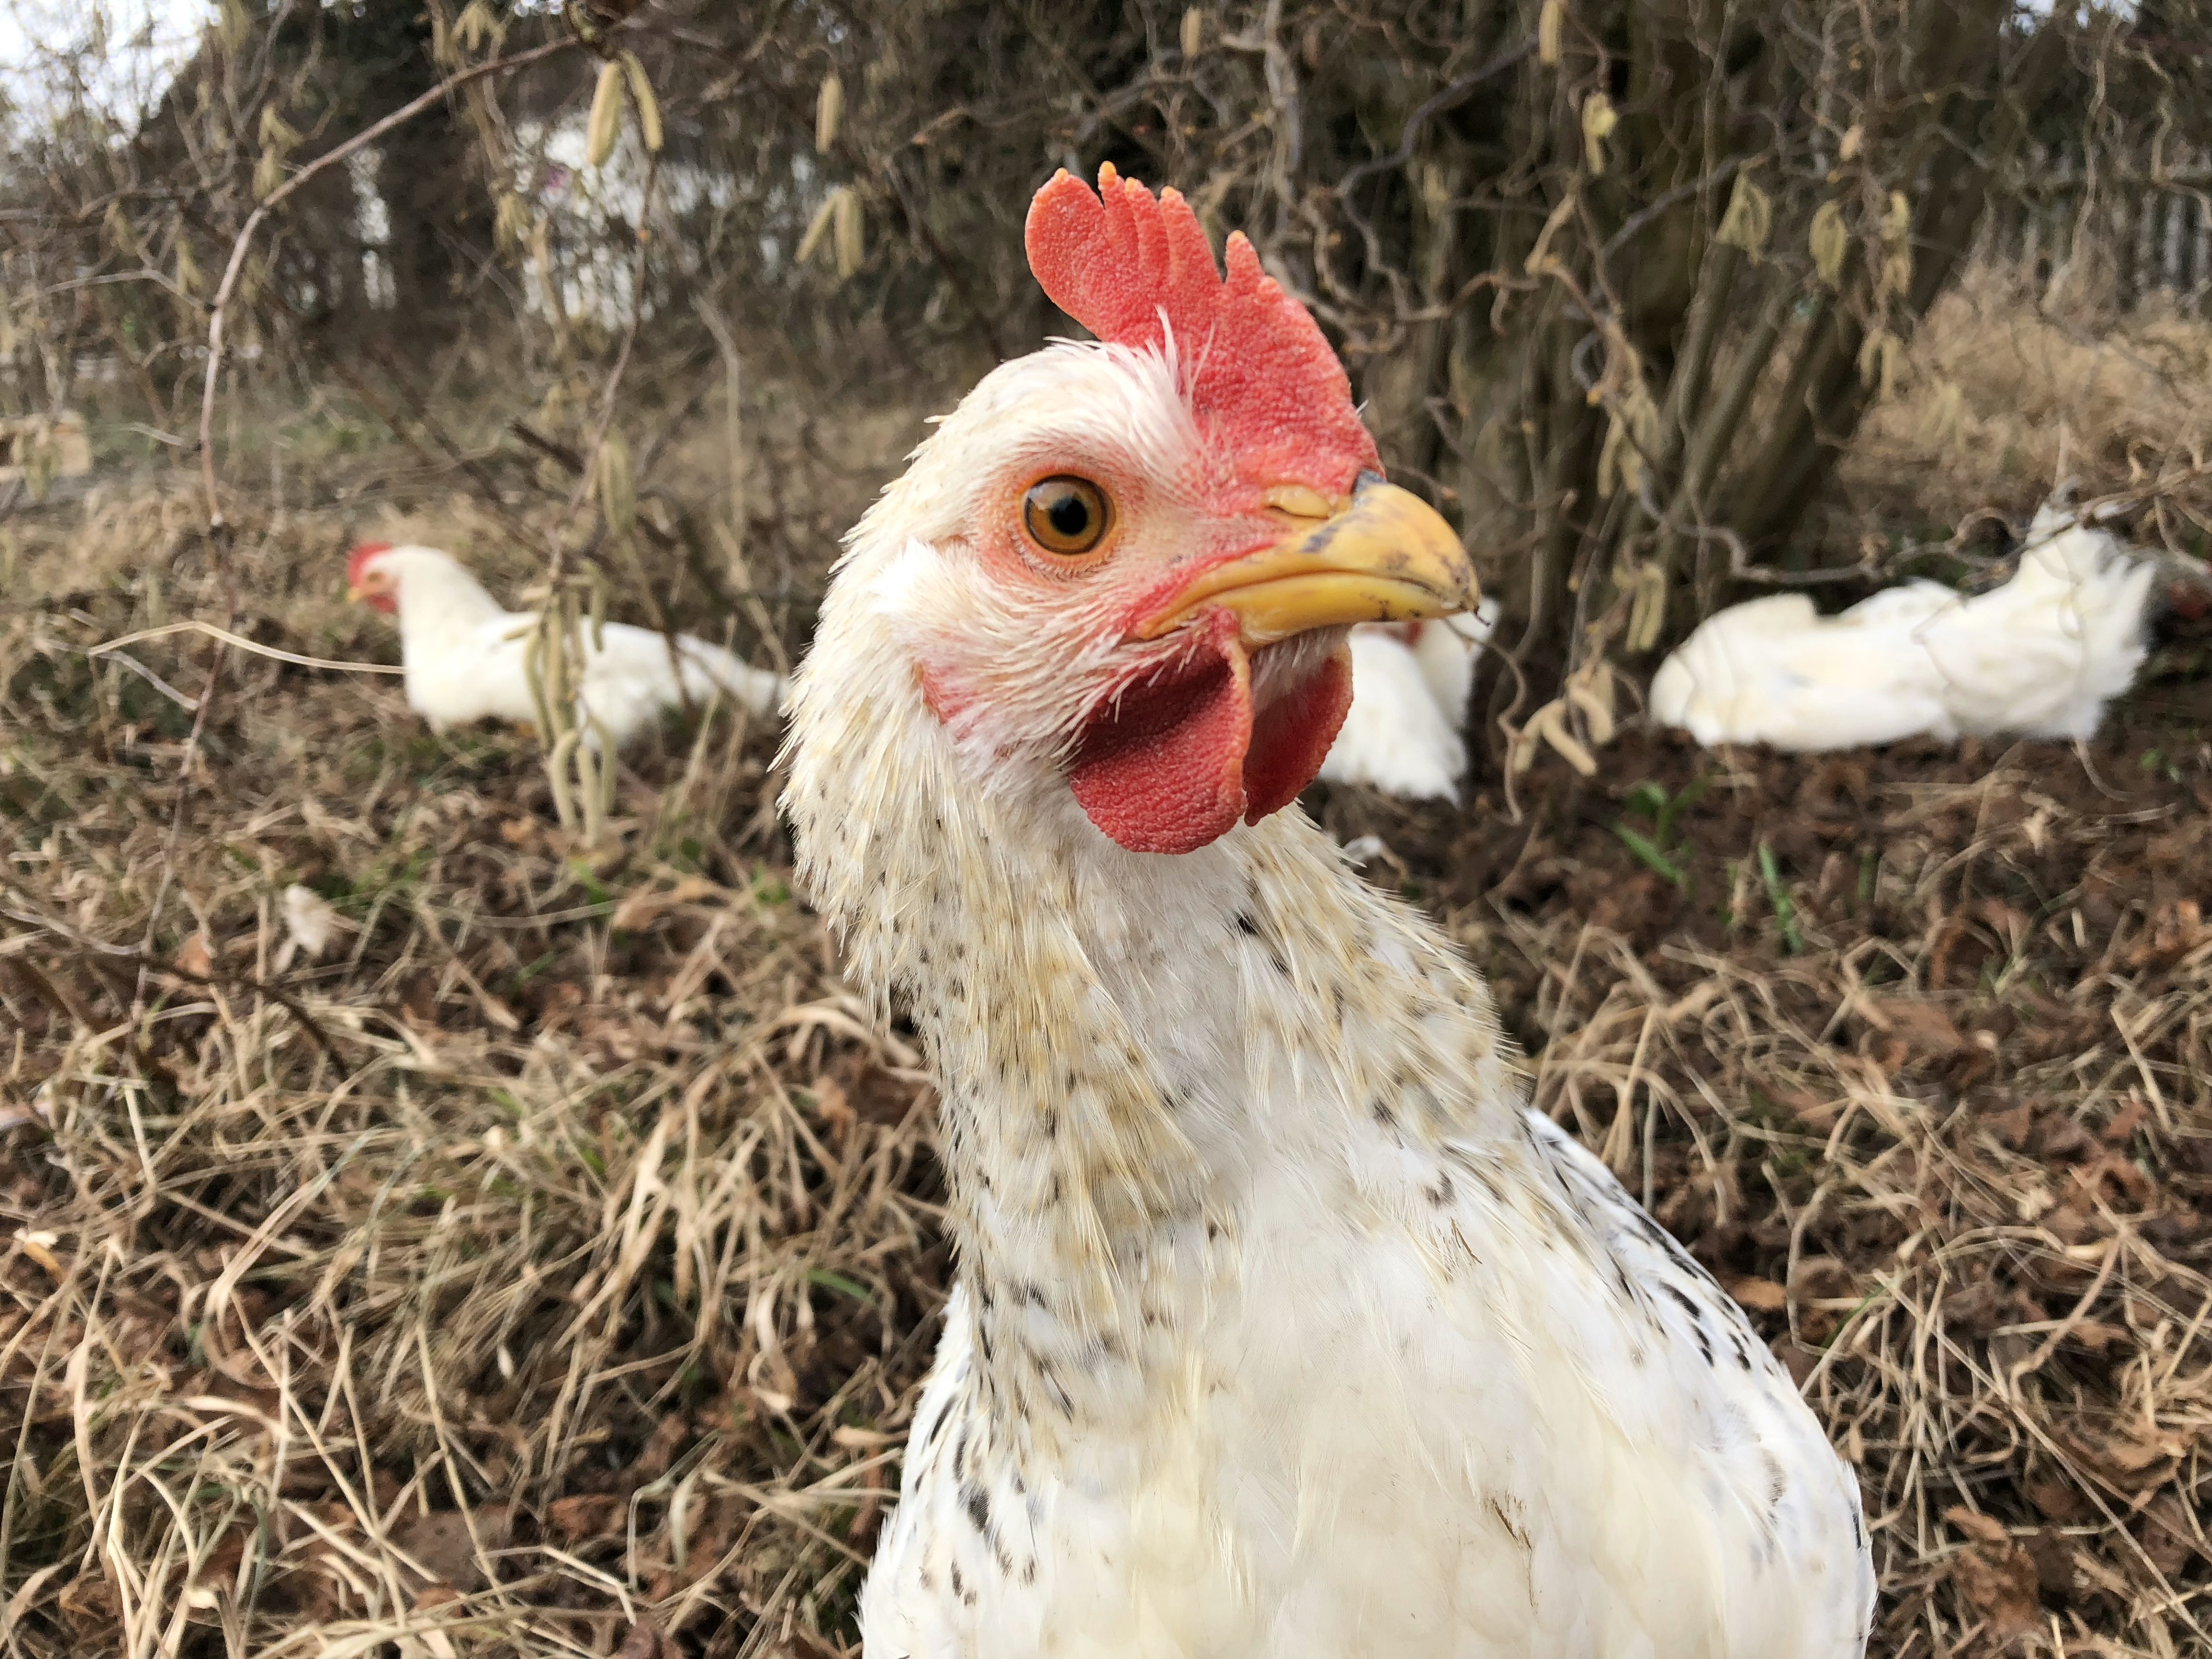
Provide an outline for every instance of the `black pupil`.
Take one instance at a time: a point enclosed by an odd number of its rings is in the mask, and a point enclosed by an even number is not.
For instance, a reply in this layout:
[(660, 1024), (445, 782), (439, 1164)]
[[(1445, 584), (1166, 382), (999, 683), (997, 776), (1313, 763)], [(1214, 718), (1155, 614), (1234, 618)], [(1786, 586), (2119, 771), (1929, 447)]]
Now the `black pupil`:
[(1054, 530), (1060, 536), (1072, 540), (1081, 537), (1090, 527), (1091, 514), (1087, 503), (1078, 492), (1068, 490), (1057, 495), (1047, 507), (1046, 515)]

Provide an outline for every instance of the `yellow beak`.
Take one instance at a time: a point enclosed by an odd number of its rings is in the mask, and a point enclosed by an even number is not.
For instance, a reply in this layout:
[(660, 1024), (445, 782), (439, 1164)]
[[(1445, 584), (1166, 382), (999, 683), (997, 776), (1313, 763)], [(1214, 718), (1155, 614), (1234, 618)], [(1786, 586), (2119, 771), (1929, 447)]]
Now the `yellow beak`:
[(1273, 545), (1207, 569), (1138, 629), (1139, 638), (1158, 638), (1208, 607), (1226, 610), (1237, 617), (1244, 644), (1256, 647), (1325, 626), (1436, 617), (1472, 610), (1478, 600), (1477, 581), (1457, 536), (1438, 513), (1406, 490), (1369, 476), (1332, 515), (1311, 518)]
[(348, 602), (358, 602), (365, 597), (363, 590), (357, 586), (349, 584), (347, 592)]

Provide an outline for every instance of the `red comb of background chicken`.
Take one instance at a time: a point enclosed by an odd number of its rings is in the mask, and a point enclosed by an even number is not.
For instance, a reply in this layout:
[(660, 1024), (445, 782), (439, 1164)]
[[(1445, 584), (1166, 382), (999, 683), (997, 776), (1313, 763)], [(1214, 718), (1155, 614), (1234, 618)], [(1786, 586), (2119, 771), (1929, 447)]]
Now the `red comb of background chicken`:
[(391, 543), (372, 542), (356, 545), (349, 554), (347, 568), (347, 581), (349, 587), (357, 586), (364, 567), (372, 558), (391, 550)]
[(1156, 200), (1142, 183), (1121, 179), (1109, 163), (1100, 168), (1098, 194), (1062, 170), (1036, 194), (1026, 221), (1025, 246), (1032, 272), (1053, 301), (1103, 341), (1133, 347), (1157, 346), (1172, 334), (1191, 404), (1209, 433), (1234, 453), (1240, 475), (1255, 484), (1297, 483), (1324, 489), (1347, 490), (1361, 470), (1381, 471), (1376, 451), (1352, 404), (1347, 376), (1313, 318), (1264, 272), (1249, 242), (1239, 232), (1228, 238), (1225, 281), (1217, 270), (1210, 244), (1187, 202), (1170, 187)]

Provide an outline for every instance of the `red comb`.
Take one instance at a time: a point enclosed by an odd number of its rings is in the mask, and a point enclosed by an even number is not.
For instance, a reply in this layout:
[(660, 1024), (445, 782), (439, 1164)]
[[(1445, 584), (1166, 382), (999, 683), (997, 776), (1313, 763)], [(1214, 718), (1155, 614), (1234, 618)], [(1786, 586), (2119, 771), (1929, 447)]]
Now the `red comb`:
[(1313, 318), (1264, 272), (1251, 246), (1240, 232), (1227, 240), (1225, 281), (1217, 270), (1210, 244), (1187, 201), (1171, 187), (1155, 198), (1140, 182), (1121, 179), (1109, 163), (1100, 168), (1098, 194), (1062, 170), (1036, 193), (1027, 216), (1024, 241), (1032, 272), (1052, 301), (1103, 341), (1137, 348), (1157, 347), (1171, 333), (1181, 362), (1187, 397), (1203, 424), (1233, 450), (1240, 475), (1254, 484), (1297, 483), (1334, 491), (1347, 490), (1361, 470), (1381, 471), (1376, 451), (1352, 404), (1347, 376)]
[(392, 550), (392, 544), (379, 542), (362, 544), (354, 548), (349, 555), (347, 568), (347, 581), (349, 587), (358, 586), (362, 572), (368, 562), (375, 557)]

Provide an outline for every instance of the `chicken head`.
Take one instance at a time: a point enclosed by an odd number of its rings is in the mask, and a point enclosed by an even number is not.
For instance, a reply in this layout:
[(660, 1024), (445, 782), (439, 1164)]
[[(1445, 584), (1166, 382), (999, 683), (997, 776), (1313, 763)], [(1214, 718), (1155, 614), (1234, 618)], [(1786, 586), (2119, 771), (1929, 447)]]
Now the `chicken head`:
[(399, 574), (383, 556), (396, 551), (390, 543), (365, 543), (354, 548), (349, 556), (347, 569), (348, 599), (368, 604), (373, 609), (388, 614), (397, 614)]
[[(1350, 626), (1453, 614), (1474, 605), (1473, 573), (1456, 536), (1433, 508), (1384, 480), (1342, 369), (1312, 318), (1262, 271), (1249, 241), (1230, 237), (1224, 278), (1190, 206), (1172, 189), (1158, 197), (1106, 167), (1097, 192), (1060, 173), (1033, 200), (1025, 235), (1032, 270), (1054, 301), (1098, 337), (1095, 343), (1061, 342), (994, 370), (942, 423), (854, 532), (840, 585), (842, 604), (866, 611), (904, 649), (924, 699), (984, 787), (1057, 779), (1100, 831), (1133, 852), (1188, 853), (1291, 803), (1320, 768), (1351, 702)], [(821, 674), (837, 626), (831, 611), (811, 672)]]

